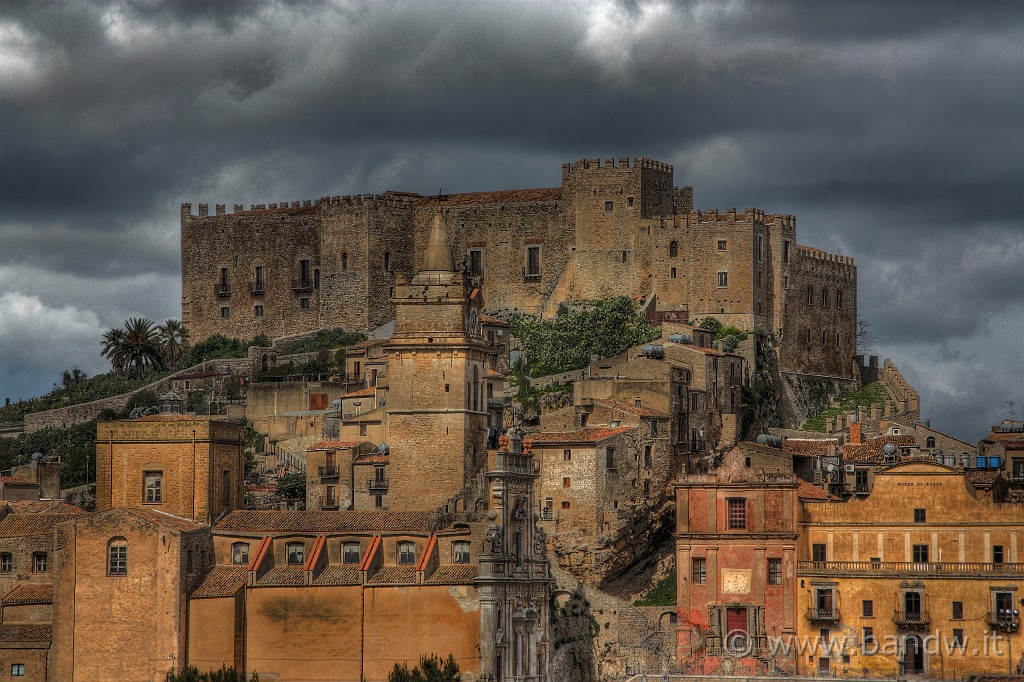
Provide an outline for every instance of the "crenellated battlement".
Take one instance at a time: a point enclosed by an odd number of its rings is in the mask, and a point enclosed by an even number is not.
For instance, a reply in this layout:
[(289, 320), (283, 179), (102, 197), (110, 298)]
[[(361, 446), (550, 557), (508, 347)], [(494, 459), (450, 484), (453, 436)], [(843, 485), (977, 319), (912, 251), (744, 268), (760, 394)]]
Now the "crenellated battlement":
[(572, 174), (590, 170), (608, 169), (615, 170), (625, 170), (648, 169), (670, 174), (673, 173), (673, 165), (642, 157), (636, 157), (631, 161), (630, 157), (613, 157), (602, 160), (599, 158), (578, 160), (574, 163), (563, 163), (563, 180), (567, 178)]
[(316, 201), (316, 205), (360, 206), (373, 205), (398, 206), (412, 206), (417, 199), (423, 198), (419, 195), (404, 193), (387, 193), (383, 194), (367, 194), (324, 196)]
[(797, 245), (797, 252), (798, 256), (840, 264), (854, 266), (854, 261), (852, 257), (835, 254), (811, 247)]
[[(343, 195), (325, 196), (315, 200), (285, 201), (269, 203), (250, 204), (247, 210), (243, 204), (233, 204), (231, 213), (226, 212), (226, 204), (215, 204), (215, 216), (243, 214), (265, 211), (289, 211), (306, 209), (322, 205), (331, 205), (356, 207), (372, 205), (377, 205), (397, 207), (402, 206), (412, 206), (420, 195), (387, 193), (380, 194)], [(181, 203), (181, 218), (202, 218), (209, 217), (209, 204), (198, 204), (198, 215), (192, 214), (192, 203)]]

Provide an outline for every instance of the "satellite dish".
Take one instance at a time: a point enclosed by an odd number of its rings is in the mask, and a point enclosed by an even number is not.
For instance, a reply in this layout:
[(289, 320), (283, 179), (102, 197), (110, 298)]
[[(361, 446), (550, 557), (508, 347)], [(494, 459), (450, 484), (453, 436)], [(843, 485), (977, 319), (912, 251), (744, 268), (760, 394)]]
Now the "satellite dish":
[(31, 460), (34, 462), (37, 462), (42, 460), (44, 456), (42, 453), (37, 451), (38, 452), (34, 452), (31, 456)]

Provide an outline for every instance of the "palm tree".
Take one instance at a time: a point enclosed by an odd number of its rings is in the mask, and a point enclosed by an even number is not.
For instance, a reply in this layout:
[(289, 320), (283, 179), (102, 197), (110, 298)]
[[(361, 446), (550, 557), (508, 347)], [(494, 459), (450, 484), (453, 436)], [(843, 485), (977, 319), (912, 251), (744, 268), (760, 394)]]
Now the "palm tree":
[(168, 366), (176, 368), (182, 357), (189, 338), (189, 333), (180, 320), (174, 319), (168, 319), (163, 324), (156, 327), (157, 336), (164, 361)]
[(111, 361), (113, 371), (118, 372), (123, 371), (124, 366), (120, 359), (118, 352), (124, 341), (125, 335), (125, 330), (121, 328), (111, 328), (103, 334), (101, 355)]
[(133, 367), (137, 379), (141, 379), (147, 367), (155, 367), (159, 368), (164, 366), (163, 357), (161, 353), (157, 332), (150, 320), (142, 318), (131, 318), (125, 322), (125, 335), (114, 356), (120, 360), (124, 368)]

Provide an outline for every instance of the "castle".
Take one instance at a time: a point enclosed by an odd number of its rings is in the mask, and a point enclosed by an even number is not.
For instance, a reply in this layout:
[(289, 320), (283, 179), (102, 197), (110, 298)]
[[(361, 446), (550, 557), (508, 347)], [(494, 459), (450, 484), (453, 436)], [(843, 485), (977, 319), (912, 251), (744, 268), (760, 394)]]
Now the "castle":
[(204, 203), (193, 216), (191, 204), (181, 206), (182, 319), (197, 342), (215, 333), (247, 339), (263, 333), (272, 338), (330, 326), (367, 331), (395, 318), (394, 294), (399, 281), (421, 270), (434, 214), (441, 206), (459, 269), (476, 280), (490, 310), (518, 310), (552, 317), (561, 302), (627, 294), (637, 300), (653, 301), (682, 320), (709, 316), (750, 331), (758, 325), (776, 332), (781, 372), (856, 381), (856, 269), (851, 258), (797, 245), (795, 217), (749, 209), (743, 212), (694, 211), (692, 187), (674, 187), (673, 166), (645, 158), (583, 159), (563, 166), (561, 187), (442, 195), (436, 197), (400, 192), (253, 205), (249, 207), (216, 205), (212, 216)]

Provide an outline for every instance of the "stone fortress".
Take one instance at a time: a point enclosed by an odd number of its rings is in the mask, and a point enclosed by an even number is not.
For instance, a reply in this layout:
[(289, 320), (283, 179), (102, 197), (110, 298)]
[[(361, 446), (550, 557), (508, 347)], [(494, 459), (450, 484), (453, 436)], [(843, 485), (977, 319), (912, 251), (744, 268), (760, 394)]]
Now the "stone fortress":
[(784, 373), (856, 380), (857, 269), (850, 258), (798, 245), (795, 216), (753, 210), (694, 211), (692, 187), (674, 187), (673, 166), (646, 158), (624, 159), (584, 159), (563, 166), (561, 187), (427, 196), (404, 192), (348, 196), (234, 207), (228, 214), (225, 205), (200, 204), (195, 216), (190, 203), (181, 206), (182, 319), (197, 342), (215, 333), (246, 339), (262, 333), (272, 338), (333, 326), (367, 331), (394, 319), (396, 279), (410, 277), (422, 268), (432, 219), (440, 204), (459, 268), (478, 282), (489, 310), (517, 310), (553, 317), (560, 303), (626, 294), (639, 301), (656, 297), (658, 309), (675, 312), (683, 320), (712, 316), (748, 331), (760, 326), (774, 331), (779, 339), (779, 369)]

